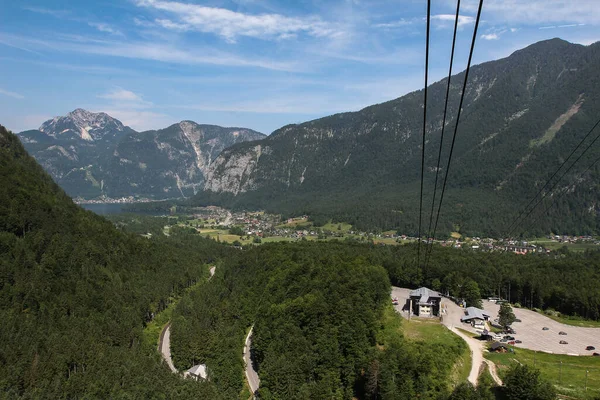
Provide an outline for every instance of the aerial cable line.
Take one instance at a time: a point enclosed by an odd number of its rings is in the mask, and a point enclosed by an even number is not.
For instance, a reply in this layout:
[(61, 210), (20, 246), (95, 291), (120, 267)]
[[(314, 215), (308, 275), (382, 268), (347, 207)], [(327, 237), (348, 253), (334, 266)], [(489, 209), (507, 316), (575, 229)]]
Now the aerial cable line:
[(596, 123), (589, 131), (586, 135), (578, 144), (572, 151), (569, 155), (561, 164), (557, 169), (536, 194), (522, 210), (519, 214), (507, 229), (509, 235), (514, 230), (514, 226), (519, 220), (539, 195), (542, 194), (545, 188), (558, 173), (574, 154), (592, 133), (596, 127), (600, 124), (600, 119)]
[(442, 206), (449, 173), (450, 169), (451, 161), (458, 129), (462, 107), (466, 91), (466, 89), (475, 43), (483, 4), (483, 0), (480, 0), (479, 3), (472, 40), (467, 66), (465, 72), (465, 76), (456, 121), (449, 155), (441, 194), (434, 227), (432, 238), (435, 238), (435, 234), (437, 230), (441, 208)]
[[(552, 208), (558, 199), (559, 199), (565, 194), (569, 191), (567, 190), (563, 190), (560, 194), (554, 197), (553, 195), (552, 200), (549, 206), (539, 215), (527, 225), (527, 228), (531, 227), (535, 222), (536, 222)], [(583, 176), (586, 172), (590, 170), (594, 165), (600, 161), (600, 157), (598, 157), (594, 162), (587, 167), (584, 171), (577, 175), (580, 177)]]
[[(543, 200), (549, 193), (551, 193), (558, 184), (562, 179), (585, 154), (594, 144), (600, 137), (600, 133), (595, 139), (591, 142), (579, 156), (569, 167), (558, 179), (550, 189), (549, 191), (542, 195), (542, 197), (538, 201), (531, 209), (512, 229), (508, 234), (509, 237), (515, 229), (519, 227), (523, 222), (525, 220), (529, 217), (533, 211)], [(593, 127), (590, 132), (592, 132), (600, 123), (600, 118)]]
[(425, 141), (427, 114), (427, 101), (428, 79), (429, 48), (430, 34), (430, 30), (431, 0), (427, 0), (427, 14), (426, 37), (426, 46), (425, 69), (424, 99), (423, 123), (422, 144), (421, 167), (420, 197), (418, 237), (418, 260), (417, 265), (420, 266), (421, 233), (422, 217), (423, 195), (424, 172), (425, 148), (426, 139)]
[[(433, 197), (432, 199), (430, 215), (428, 231), (428, 240), (431, 233), (436, 195), (437, 191), (439, 171), (443, 144), (444, 135), (446, 123), (447, 111), (449, 96), (450, 85), (455, 47), (459, 16), (460, 6), (460, 0), (457, 0), (457, 6), (456, 11), (452, 46), (447, 83), (443, 118), (442, 129), (439, 148), (438, 155), (434, 188)], [(426, 249), (425, 265), (427, 265), (431, 251), (432, 242), (428, 249)]]

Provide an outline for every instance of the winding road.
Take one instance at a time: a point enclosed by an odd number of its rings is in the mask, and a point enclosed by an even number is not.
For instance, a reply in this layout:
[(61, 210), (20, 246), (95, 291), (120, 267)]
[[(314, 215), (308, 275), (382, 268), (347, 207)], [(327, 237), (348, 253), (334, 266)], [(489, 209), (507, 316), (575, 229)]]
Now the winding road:
[[(170, 369), (174, 373), (178, 373), (178, 371), (175, 367), (173, 363), (170, 348), (170, 331), (171, 323), (170, 321), (164, 326), (160, 335), (159, 340), (158, 348), (163, 358), (166, 362)], [(210, 272), (210, 276), (207, 281), (207, 282), (211, 280), (214, 275), (216, 268), (215, 266), (212, 266), (209, 271)]]
[(253, 326), (252, 326), (246, 337), (244, 347), (243, 354), (245, 365), (245, 372), (248, 383), (252, 394), (256, 393), (259, 387), (260, 379), (255, 369), (250, 356), (251, 340), (253, 330)]

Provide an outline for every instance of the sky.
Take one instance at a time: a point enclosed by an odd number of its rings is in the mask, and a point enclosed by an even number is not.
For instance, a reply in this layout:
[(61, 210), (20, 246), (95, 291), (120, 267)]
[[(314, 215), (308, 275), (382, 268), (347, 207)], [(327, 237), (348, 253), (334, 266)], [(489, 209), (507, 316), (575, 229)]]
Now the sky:
[[(182, 120), (192, 120), (199, 123), (251, 128), (267, 134), (286, 124), (302, 122), (339, 112), (356, 111), (364, 107), (396, 98), (424, 86), (426, 7), (425, 0), (106, 0), (0, 0), (0, 123), (16, 132), (37, 128), (46, 120), (79, 108), (105, 112), (137, 130), (160, 129)], [(538, 41), (559, 37), (574, 43), (588, 45), (600, 40), (600, 0), (485, 0), (474, 52), (474, 64), (505, 57), (517, 50)], [(432, 0), (429, 76), (430, 83), (447, 75), (457, 0)], [(465, 68), (477, 10), (477, 0), (462, 0), (454, 71), (459, 72)]]

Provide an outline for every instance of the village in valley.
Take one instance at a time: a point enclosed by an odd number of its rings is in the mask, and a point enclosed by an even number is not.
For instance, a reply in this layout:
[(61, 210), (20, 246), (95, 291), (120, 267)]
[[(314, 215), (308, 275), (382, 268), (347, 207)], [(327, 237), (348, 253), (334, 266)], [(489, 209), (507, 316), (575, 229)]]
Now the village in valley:
[[(279, 215), (258, 211), (232, 211), (217, 206), (198, 207), (182, 212), (173, 208), (169, 224), (194, 228), (200, 234), (219, 241), (233, 244), (237, 246), (282, 241), (309, 240), (352, 240), (362, 242), (370, 242), (377, 245), (399, 245), (415, 242), (417, 238), (393, 230), (380, 232), (369, 232), (356, 230), (348, 223), (331, 221), (323, 226), (315, 226), (307, 215), (284, 219)], [(517, 254), (548, 253), (565, 247), (573, 251), (583, 251), (600, 247), (600, 239), (592, 236), (574, 236), (552, 235), (527, 241), (496, 238), (464, 237), (456, 232), (446, 239), (437, 239), (433, 242), (445, 247), (451, 247), (474, 251), (494, 251), (511, 252)]]

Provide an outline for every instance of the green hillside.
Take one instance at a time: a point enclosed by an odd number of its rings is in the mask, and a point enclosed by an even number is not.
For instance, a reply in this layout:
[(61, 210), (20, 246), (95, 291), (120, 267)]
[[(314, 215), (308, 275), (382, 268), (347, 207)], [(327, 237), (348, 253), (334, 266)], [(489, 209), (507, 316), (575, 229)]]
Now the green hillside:
[(0, 390), (7, 398), (171, 398), (182, 397), (219, 398), (211, 385), (179, 380), (163, 365), (153, 346), (148, 349), (141, 344), (143, 325), (167, 304), (169, 297), (207, 276), (206, 263), (226, 253), (226, 249), (214, 242), (197, 238), (191, 241), (178, 240), (176, 230), (170, 239), (148, 239), (118, 231), (110, 222), (75, 205), (30, 156), (24, 150), (16, 136), (0, 127), (0, 317), (2, 324), (0, 331)]

